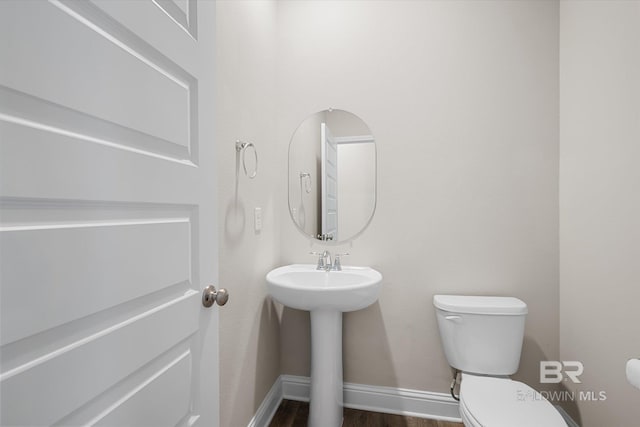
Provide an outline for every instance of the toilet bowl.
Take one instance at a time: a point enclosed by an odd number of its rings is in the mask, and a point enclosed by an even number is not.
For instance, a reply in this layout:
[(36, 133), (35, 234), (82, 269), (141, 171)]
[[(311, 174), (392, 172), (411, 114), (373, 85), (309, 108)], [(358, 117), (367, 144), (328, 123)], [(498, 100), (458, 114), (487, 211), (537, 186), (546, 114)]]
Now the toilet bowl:
[(566, 423), (558, 411), (542, 395), (526, 384), (512, 380), (507, 376), (517, 372), (524, 333), (524, 323), (527, 312), (527, 305), (519, 299), (508, 297), (491, 297), (436, 295), (434, 301), (439, 330), (446, 357), (451, 366), (462, 372), (460, 384), (460, 414), (465, 427), (567, 427)]
[(506, 378), (485, 377), (466, 374), (462, 374), (460, 394), (460, 412), (464, 425), (470, 427), (566, 427), (567, 425), (558, 411), (548, 401), (532, 388), (523, 383)]

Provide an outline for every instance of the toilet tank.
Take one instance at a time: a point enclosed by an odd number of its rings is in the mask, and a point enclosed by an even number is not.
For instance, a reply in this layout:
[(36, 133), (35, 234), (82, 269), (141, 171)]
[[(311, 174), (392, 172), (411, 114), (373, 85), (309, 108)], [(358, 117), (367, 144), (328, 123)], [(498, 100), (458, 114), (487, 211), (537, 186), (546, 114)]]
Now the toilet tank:
[(447, 360), (451, 366), (464, 372), (487, 375), (511, 375), (518, 370), (523, 340), (527, 306), (522, 300), (511, 297), (462, 296), (458, 295), (435, 295), (433, 299), (441, 339)]

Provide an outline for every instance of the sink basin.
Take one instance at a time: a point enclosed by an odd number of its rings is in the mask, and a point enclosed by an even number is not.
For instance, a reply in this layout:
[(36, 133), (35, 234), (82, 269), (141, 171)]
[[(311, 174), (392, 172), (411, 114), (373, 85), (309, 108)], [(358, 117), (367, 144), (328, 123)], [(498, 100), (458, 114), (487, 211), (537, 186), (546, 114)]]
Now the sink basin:
[(312, 311), (317, 309), (345, 312), (359, 310), (372, 304), (377, 300), (381, 287), (381, 274), (375, 270), (368, 267), (342, 267), (342, 271), (332, 271), (328, 272), (317, 270), (315, 265), (297, 264), (277, 268), (268, 273), (266, 277), (269, 294), (276, 300), (286, 306), (302, 310)]
[(316, 270), (316, 265), (296, 264), (277, 268), (268, 273), (266, 277), (269, 294), (277, 301), (292, 308), (310, 311), (311, 329), (311, 380), (310, 403), (308, 427), (340, 427), (343, 419), (342, 327), (342, 312), (355, 311), (373, 304), (378, 298), (381, 288), (382, 275), (370, 267), (342, 267), (342, 271), (328, 271)]

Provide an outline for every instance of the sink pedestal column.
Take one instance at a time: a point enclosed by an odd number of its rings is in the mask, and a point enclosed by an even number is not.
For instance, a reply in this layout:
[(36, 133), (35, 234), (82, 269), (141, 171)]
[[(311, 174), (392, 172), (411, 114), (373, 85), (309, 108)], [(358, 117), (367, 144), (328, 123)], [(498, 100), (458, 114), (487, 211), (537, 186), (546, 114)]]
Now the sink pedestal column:
[(343, 418), (343, 383), (342, 360), (342, 311), (314, 310), (310, 312), (311, 320), (311, 378), (310, 407), (308, 427), (341, 427)]

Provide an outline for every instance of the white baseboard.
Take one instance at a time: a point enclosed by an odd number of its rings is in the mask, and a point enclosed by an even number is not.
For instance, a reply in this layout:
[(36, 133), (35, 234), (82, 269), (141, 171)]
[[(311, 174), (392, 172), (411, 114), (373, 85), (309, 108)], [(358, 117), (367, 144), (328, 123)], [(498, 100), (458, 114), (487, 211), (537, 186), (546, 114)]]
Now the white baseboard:
[(278, 377), (264, 399), (254, 416), (249, 423), (247, 427), (264, 427), (268, 426), (277, 410), (283, 398), (282, 381), (281, 377)]
[[(356, 409), (448, 421), (461, 422), (457, 402), (447, 394), (405, 389), (388, 387), (364, 385), (351, 383), (344, 383), (344, 407)], [(282, 399), (308, 402), (310, 391), (310, 379), (306, 377), (287, 375), (281, 375), (275, 382), (248, 427), (267, 427)]]
[(344, 383), (344, 392), (345, 406), (349, 408), (388, 413), (415, 417), (457, 422), (461, 422), (458, 404), (450, 395), (446, 394), (431, 392), (398, 388)]
[[(405, 389), (388, 387), (364, 385), (351, 383), (344, 383), (344, 406), (350, 408), (446, 421), (461, 422), (457, 401), (447, 394)], [(281, 375), (275, 382), (247, 427), (267, 427), (283, 399), (308, 402), (310, 393), (310, 378), (301, 376)], [(560, 406), (555, 406), (567, 423), (568, 427), (580, 427)]]
[(308, 377), (288, 375), (281, 375), (279, 379), (282, 383), (283, 399), (299, 401), (309, 402), (310, 398), (310, 378)]

